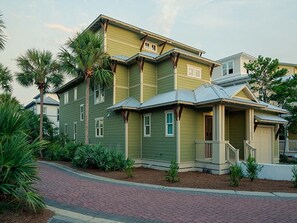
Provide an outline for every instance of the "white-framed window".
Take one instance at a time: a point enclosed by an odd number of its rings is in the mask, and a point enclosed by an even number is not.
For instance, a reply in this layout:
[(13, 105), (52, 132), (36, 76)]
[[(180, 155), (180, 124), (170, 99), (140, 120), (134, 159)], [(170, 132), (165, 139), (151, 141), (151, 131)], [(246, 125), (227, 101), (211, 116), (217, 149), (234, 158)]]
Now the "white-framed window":
[(188, 76), (196, 78), (201, 78), (202, 69), (199, 67), (194, 66), (190, 65), (187, 65), (187, 76)]
[(104, 102), (105, 98), (105, 92), (104, 88), (99, 85), (95, 85), (94, 88), (94, 104), (96, 104)]
[(46, 115), (47, 113), (47, 107), (45, 105), (43, 108), (43, 114)]
[(98, 118), (96, 118), (95, 121), (95, 137), (103, 137), (104, 135), (104, 118), (102, 117)]
[(77, 87), (75, 87), (74, 90), (74, 101), (77, 100)]
[(147, 41), (145, 41), (144, 45), (144, 49), (149, 50), (147, 51), (157, 52), (157, 44)]
[(234, 72), (234, 64), (233, 60), (226, 62), (222, 64), (222, 72), (223, 76), (227, 75), (228, 74), (233, 74)]
[(80, 121), (83, 121), (84, 119), (84, 104), (81, 104), (80, 107)]
[(77, 139), (77, 122), (74, 122), (73, 125), (73, 138), (75, 142)]
[(150, 137), (151, 135), (151, 114), (145, 114), (143, 115), (143, 119), (144, 125), (143, 123), (144, 129), (144, 137)]
[(69, 101), (69, 92), (68, 91), (64, 93), (64, 104), (67, 104)]
[(60, 113), (59, 115), (60, 112), (58, 107), (57, 110), (57, 121), (59, 121)]
[(68, 124), (66, 122), (64, 125), (64, 135), (66, 135), (67, 137), (68, 133)]
[(174, 136), (174, 115), (173, 111), (166, 111), (165, 114), (165, 134), (166, 136), (170, 136), (170, 137)]

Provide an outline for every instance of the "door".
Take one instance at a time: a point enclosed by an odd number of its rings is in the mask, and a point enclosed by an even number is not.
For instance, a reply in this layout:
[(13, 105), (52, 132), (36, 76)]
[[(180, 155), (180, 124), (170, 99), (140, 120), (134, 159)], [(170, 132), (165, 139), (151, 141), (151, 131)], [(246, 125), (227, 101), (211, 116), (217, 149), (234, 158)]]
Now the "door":
[[(213, 140), (212, 121), (213, 122), (212, 118), (214, 117), (210, 116), (205, 116), (205, 141), (206, 141), (210, 140), (209, 141)], [(212, 156), (212, 144), (210, 143), (206, 143), (205, 146), (205, 158), (211, 158)]]
[(273, 146), (272, 141), (273, 131), (273, 127), (269, 126), (258, 126), (256, 129), (255, 134), (255, 138), (254, 145), (256, 149), (256, 156), (257, 162), (264, 163), (272, 163), (272, 156)]

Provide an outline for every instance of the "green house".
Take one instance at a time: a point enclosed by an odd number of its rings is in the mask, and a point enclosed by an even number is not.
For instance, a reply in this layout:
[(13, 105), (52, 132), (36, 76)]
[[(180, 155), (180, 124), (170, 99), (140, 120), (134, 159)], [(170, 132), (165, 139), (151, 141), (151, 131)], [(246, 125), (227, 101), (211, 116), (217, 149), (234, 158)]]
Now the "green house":
[[(167, 168), (172, 160), (176, 160), (179, 164), (181, 171), (192, 170), (208, 170), (214, 173), (222, 174), (227, 172), (231, 163), (247, 158), (250, 153), (260, 162), (273, 163), (278, 162), (278, 133), (279, 125), (287, 122), (278, 115), (287, 112), (280, 108), (260, 102), (245, 85), (233, 86), (224, 88), (211, 83), (213, 69), (221, 64), (202, 56), (206, 52), (154, 33), (106, 16), (101, 14), (87, 29), (104, 36), (104, 49), (112, 56), (113, 86), (105, 89), (95, 85), (90, 92), (89, 140), (91, 144), (101, 143), (109, 148), (124, 152), (126, 156), (135, 160), (137, 165), (145, 166), (162, 169)], [(60, 97), (60, 131), (79, 143), (84, 141), (85, 82), (77, 77), (55, 91)]]

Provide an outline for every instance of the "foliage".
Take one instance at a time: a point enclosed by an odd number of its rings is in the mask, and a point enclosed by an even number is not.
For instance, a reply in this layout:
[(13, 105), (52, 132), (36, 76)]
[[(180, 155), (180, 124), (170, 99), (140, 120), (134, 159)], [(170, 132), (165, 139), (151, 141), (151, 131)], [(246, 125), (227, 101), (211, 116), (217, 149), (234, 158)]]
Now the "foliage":
[(238, 187), (239, 185), (240, 180), (243, 178), (243, 173), (241, 165), (235, 164), (230, 166), (230, 185), (234, 187)]
[(108, 87), (112, 85), (112, 73), (110, 69), (111, 62), (110, 57), (104, 50), (103, 40), (102, 36), (94, 33), (90, 31), (87, 31), (82, 33), (78, 33), (73, 39), (69, 39), (66, 44), (66, 48), (62, 48), (58, 56), (61, 66), (64, 72), (71, 75), (86, 80), (85, 107), (85, 144), (89, 144), (88, 139), (89, 105), (89, 92), (91, 84), (89, 83), (93, 82), (93, 84), (99, 84), (101, 88)]
[(2, 64), (0, 62), (0, 88), (6, 93), (10, 93), (12, 90), (11, 81), (12, 83), (12, 75), (10, 70)]
[(74, 157), (75, 152), (78, 147), (82, 145), (81, 144), (77, 144), (73, 142), (70, 142), (66, 144), (61, 144), (58, 142), (52, 142), (45, 148), (44, 153), (44, 158), (47, 160), (66, 161), (72, 161)]
[(101, 170), (107, 171), (114, 170), (114, 171), (119, 170), (123, 170), (125, 166), (126, 162), (123, 154), (119, 152), (110, 150), (111, 149), (106, 148), (99, 144), (97, 145), (83, 145), (77, 148), (73, 160), (72, 159), (72, 164), (77, 167), (88, 168), (97, 168)]
[(19, 109), (19, 107), (14, 104), (6, 103), (0, 104), (0, 197), (5, 199), (13, 204), (29, 208), (35, 212), (45, 207), (45, 203), (41, 197), (37, 192), (33, 185), (38, 179), (37, 174), (37, 166), (33, 155), (43, 142), (33, 141), (34, 142), (29, 142), (26, 132), (26, 116)]
[(296, 189), (297, 187), (297, 167), (295, 164), (292, 169), (293, 176), (292, 179), (293, 185)]
[(166, 171), (166, 173), (165, 180), (170, 182), (172, 183), (177, 182), (179, 181), (178, 172), (179, 167), (176, 161), (171, 161), (171, 164), (168, 171)]
[(244, 164), (246, 166), (247, 176), (252, 181), (257, 178), (260, 171), (261, 171), (263, 167), (264, 166), (257, 163), (255, 158), (250, 156), (250, 154), (247, 160)]
[(0, 94), (0, 104), (7, 103), (14, 104), (15, 106), (19, 106), (20, 109), (21, 107), (20, 102), (14, 97), (9, 93), (2, 93), (4, 94)]
[(279, 63), (278, 59), (271, 60), (273, 59), (267, 57), (265, 58), (262, 56), (258, 56), (257, 60), (253, 61), (249, 63), (245, 63), (244, 66), (249, 72), (250, 81), (249, 82), (253, 91), (259, 93), (259, 99), (267, 103), (269, 103), (276, 93), (274, 91), (276, 87), (277, 86), (281, 84), (281, 77), (285, 76), (287, 72), (287, 69), (281, 68), (283, 69), (279, 69)]
[(133, 173), (135, 161), (129, 158), (128, 158), (125, 163), (124, 171), (129, 178), (132, 178), (133, 177)]
[(5, 27), (3, 20), (1, 19), (2, 15), (0, 15), (0, 50), (4, 50), (6, 39), (6, 35), (5, 37), (4, 32), (3, 30)]

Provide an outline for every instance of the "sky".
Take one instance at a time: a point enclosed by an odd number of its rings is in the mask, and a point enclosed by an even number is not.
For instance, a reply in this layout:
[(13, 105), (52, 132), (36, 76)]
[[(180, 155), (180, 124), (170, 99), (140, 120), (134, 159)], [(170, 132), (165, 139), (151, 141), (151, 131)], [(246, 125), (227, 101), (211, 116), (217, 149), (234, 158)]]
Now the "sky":
[[(292, 0), (0, 0), (0, 12), (6, 26), (5, 32), (8, 38), (4, 51), (0, 51), (0, 63), (8, 67), (14, 75), (18, 70), (15, 59), (24, 54), (29, 49), (33, 48), (50, 51), (55, 55), (67, 40), (86, 27), (101, 14), (111, 17), (184, 43), (205, 51), (204, 57), (215, 60), (241, 52), (247, 53), (254, 56), (262, 55), (266, 57), (277, 58), (282, 62), (297, 63), (297, 0)], [(19, 101), (25, 105), (31, 101), (38, 92), (36, 87), (25, 88), (13, 82), (13, 94)]]

